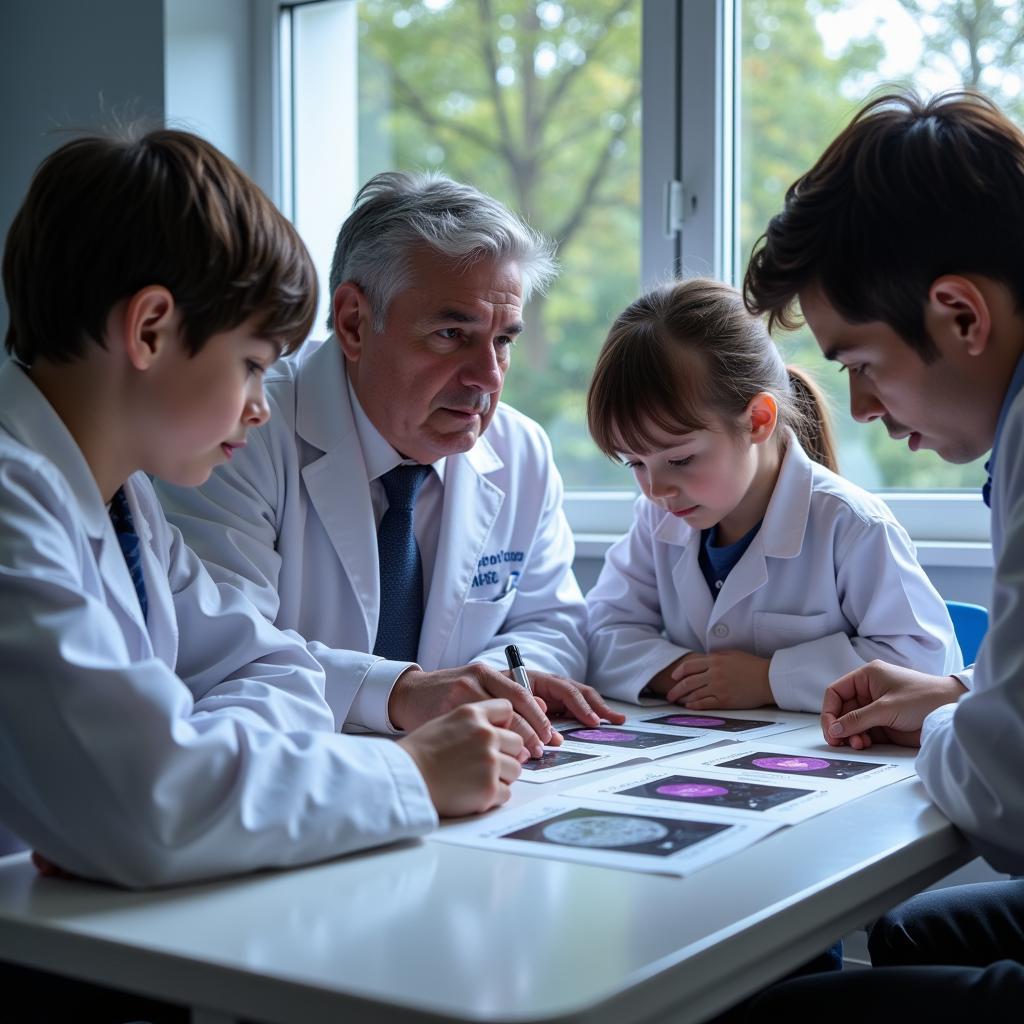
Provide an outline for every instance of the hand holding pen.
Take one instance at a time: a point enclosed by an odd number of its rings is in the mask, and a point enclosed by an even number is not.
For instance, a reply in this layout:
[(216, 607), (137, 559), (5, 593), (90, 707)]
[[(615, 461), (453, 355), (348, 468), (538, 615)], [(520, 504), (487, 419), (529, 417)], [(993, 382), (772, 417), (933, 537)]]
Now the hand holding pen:
[[(625, 715), (613, 710), (592, 687), (556, 676), (544, 673), (535, 673), (536, 679), (531, 681), (517, 645), (511, 644), (505, 647), (505, 655), (512, 678), (529, 694), (542, 700), (548, 714), (567, 715), (586, 725), (598, 726), (602, 720), (615, 724), (620, 724), (625, 721)], [(559, 745), (562, 741), (561, 733), (552, 729), (552, 738), (548, 741), (548, 745)]]
[(518, 648), (515, 644), (511, 644), (505, 647), (505, 654), (510, 672), (511, 672), (513, 679), (525, 689), (527, 693), (533, 694), (531, 683)]

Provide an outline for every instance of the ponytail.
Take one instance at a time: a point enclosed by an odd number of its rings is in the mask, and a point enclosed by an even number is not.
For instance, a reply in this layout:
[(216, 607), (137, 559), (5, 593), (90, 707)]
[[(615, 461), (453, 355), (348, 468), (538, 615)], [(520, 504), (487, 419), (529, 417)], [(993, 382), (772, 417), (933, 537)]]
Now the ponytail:
[(805, 370), (789, 365), (786, 369), (798, 414), (792, 425), (801, 446), (810, 458), (834, 472), (839, 473), (835, 439), (825, 396), (816, 382)]

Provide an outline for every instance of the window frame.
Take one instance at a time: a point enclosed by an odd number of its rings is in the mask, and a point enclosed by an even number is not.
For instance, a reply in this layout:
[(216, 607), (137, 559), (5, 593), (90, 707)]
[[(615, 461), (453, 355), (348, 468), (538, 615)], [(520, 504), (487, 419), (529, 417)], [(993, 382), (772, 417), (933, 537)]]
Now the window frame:
[[(742, 254), (736, 251), (735, 206), (740, 140), (736, 133), (739, 84), (739, 0), (642, 0), (641, 283), (648, 288), (679, 274), (705, 273), (727, 280), (740, 280)], [(291, 64), (282, 61), (282, 42), (289, 38), (286, 21), (293, 9), (322, 0), (255, 0), (260, 9), (253, 40), (257, 50), (257, 150), (275, 201), (290, 217), (294, 211), (294, 116), (288, 116)], [(877, 491), (911, 535), (926, 566), (992, 566), (988, 512), (977, 492)], [(567, 490), (564, 507), (581, 557), (597, 557), (630, 527), (634, 491)]]

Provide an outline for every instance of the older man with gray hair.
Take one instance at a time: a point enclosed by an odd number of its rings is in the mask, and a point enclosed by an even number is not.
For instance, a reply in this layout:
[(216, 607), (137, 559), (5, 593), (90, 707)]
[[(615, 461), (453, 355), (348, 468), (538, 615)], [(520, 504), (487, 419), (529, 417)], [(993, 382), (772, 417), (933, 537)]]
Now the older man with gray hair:
[[(572, 572), (573, 542), (562, 508), (562, 485), (541, 427), (499, 400), (526, 300), (555, 276), (551, 245), (495, 199), (437, 174), (383, 173), (365, 184), (339, 234), (331, 272), (331, 337), (273, 368), (265, 382), (273, 416), (199, 491), (160, 487), (166, 510), (215, 577), (239, 585), (275, 625), (297, 631), (327, 671), (327, 696), (339, 728), (346, 723), (383, 733), (409, 730), (463, 702), (507, 697), (517, 713), (516, 726), (533, 757), (560, 738), (544, 713), (567, 712), (588, 725), (621, 720), (583, 680), (585, 671), (585, 606)], [(532, 684), (533, 696), (509, 677), (504, 647), (517, 644)]]

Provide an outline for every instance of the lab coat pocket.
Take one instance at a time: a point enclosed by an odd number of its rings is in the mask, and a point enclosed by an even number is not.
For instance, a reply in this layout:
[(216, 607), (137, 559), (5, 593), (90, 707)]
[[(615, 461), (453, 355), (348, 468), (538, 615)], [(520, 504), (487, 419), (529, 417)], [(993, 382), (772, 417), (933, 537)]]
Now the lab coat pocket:
[(486, 647), (492, 638), (501, 631), (505, 621), (511, 610), (516, 594), (514, 590), (490, 600), (484, 599), (466, 600), (463, 606), (460, 628), (460, 646), (465, 651), (472, 651), (466, 657), (470, 657)]
[(807, 642), (819, 639), (835, 631), (828, 628), (829, 616), (827, 612), (808, 614), (794, 614), (762, 611), (755, 612), (753, 617), (755, 645), (757, 656), (770, 658), (777, 650), (792, 647)]

